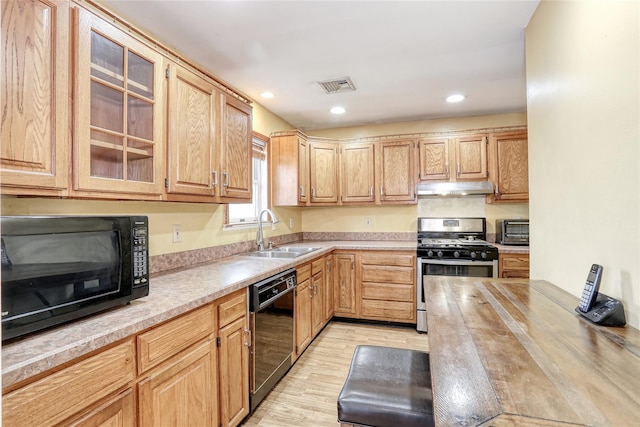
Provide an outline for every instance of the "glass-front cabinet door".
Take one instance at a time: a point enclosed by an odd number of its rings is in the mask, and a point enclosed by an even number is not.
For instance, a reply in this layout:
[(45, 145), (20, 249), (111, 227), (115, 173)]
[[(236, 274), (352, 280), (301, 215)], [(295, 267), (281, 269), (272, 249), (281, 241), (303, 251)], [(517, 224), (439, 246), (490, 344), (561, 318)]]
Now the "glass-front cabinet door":
[(74, 161), (75, 170), (74, 180), (75, 190), (80, 191), (119, 193), (117, 197), (146, 198), (159, 199), (163, 191), (163, 167), (164, 162), (162, 122), (163, 106), (162, 100), (163, 74), (162, 56), (145, 45), (108, 23), (86, 11), (78, 9), (77, 22), (76, 61)]

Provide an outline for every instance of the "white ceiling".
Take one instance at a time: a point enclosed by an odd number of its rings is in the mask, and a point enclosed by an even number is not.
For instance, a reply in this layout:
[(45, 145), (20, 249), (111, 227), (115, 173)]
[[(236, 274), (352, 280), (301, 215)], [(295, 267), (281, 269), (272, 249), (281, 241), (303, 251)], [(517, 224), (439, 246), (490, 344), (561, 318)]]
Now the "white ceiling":
[[(308, 130), (376, 123), (526, 111), (524, 30), (540, 0), (496, 1), (217, 1), (106, 0), (109, 4), (132, 22), (153, 33), (168, 45), (207, 68), (221, 79), (252, 98), (299, 129)], [(327, 95), (317, 82), (347, 76), (351, 78), (357, 91)], [(447, 104), (444, 98), (453, 93), (463, 93), (468, 98), (459, 104)], [(331, 115), (328, 110), (335, 105), (343, 105), (348, 112), (339, 116)], [(260, 93), (266, 90), (275, 92), (275, 99), (260, 99)]]

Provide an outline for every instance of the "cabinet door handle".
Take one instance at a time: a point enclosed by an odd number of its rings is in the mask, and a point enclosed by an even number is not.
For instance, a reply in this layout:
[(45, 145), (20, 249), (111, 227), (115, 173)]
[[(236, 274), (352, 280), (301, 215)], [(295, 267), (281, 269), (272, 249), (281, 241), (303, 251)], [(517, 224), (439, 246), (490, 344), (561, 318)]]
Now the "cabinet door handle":
[(499, 193), (498, 184), (499, 183), (495, 183), (495, 194), (497, 197)]
[(380, 187), (380, 196), (384, 196), (384, 190), (382, 184)]
[(457, 167), (457, 176), (460, 176), (460, 165), (458, 162)]
[(374, 196), (374, 188), (372, 185), (370, 188), (370, 198), (373, 198)]
[(312, 192), (311, 195), (312, 199), (315, 199), (316, 195), (316, 193), (315, 188), (312, 188)]
[(228, 187), (229, 185), (229, 174), (228, 172), (224, 172), (223, 174), (224, 180), (223, 185), (224, 187)]
[(212, 181), (211, 185), (213, 186), (217, 186), (218, 184), (218, 174), (216, 170), (214, 170), (210, 173), (212, 173)]
[(300, 186), (300, 196), (303, 197), (305, 196), (304, 186)]

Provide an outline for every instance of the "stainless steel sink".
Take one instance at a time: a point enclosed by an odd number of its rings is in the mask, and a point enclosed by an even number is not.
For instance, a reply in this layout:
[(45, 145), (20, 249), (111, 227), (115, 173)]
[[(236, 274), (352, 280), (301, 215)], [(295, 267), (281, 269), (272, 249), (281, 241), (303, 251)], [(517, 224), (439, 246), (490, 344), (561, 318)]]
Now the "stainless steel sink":
[(320, 249), (321, 248), (307, 247), (281, 247), (260, 251), (256, 251), (247, 253), (244, 255), (250, 256), (266, 258), (286, 258), (284, 259), (296, 258), (298, 257)]

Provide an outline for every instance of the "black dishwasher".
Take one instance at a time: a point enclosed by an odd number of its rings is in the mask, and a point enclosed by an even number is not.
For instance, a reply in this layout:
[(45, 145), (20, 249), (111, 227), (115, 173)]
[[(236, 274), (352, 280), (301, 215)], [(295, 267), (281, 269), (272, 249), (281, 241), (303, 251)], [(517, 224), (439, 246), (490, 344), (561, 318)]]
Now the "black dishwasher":
[(250, 406), (252, 412), (290, 368), (294, 344), (294, 304), (293, 291), (298, 283), (295, 269), (290, 269), (251, 285), (249, 297), (251, 341), (250, 364)]

